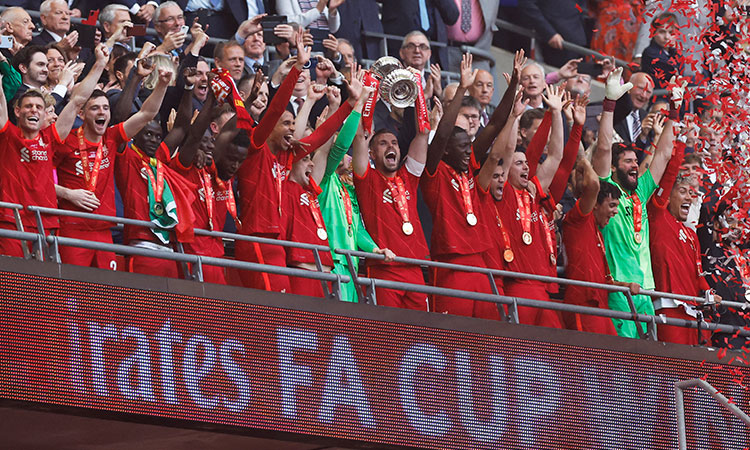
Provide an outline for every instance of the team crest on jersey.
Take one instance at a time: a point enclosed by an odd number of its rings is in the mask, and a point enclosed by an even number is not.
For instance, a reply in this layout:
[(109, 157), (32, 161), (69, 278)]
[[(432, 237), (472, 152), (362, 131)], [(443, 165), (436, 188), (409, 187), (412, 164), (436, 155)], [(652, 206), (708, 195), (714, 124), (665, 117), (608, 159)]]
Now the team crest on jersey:
[[(394, 201), (392, 194), (390, 190), (391, 189), (385, 189), (383, 192), (382, 198), (382, 202), (385, 203), (392, 204)], [(405, 190), (405, 196), (407, 201), (410, 201), (410, 192), (407, 190)]]
[[(451, 178), (451, 184), (454, 189), (456, 192), (460, 192), (460, 186), (458, 182), (455, 178)], [(468, 182), (468, 186), (470, 190), (474, 188), (474, 180), (473, 178), (469, 178)]]
[(274, 162), (272, 168), (272, 174), (275, 179), (280, 177), (282, 181), (286, 179), (287, 173), (287, 171), (284, 166), (278, 163), (279, 162)]
[[(108, 168), (110, 164), (108, 157), (108, 150), (106, 145), (103, 146), (102, 159), (100, 165), (100, 170)], [(83, 176), (82, 162), (79, 158), (75, 163), (75, 172), (77, 176)], [(93, 170), (96, 154), (89, 153), (89, 170), (92, 171)], [(74, 152), (74, 156), (80, 158), (80, 152)]]

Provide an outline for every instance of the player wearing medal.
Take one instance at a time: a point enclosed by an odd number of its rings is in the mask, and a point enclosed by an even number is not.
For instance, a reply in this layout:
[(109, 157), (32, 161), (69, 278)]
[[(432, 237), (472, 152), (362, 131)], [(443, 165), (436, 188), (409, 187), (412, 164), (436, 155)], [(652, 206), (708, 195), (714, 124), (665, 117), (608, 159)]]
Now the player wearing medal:
[[(293, 142), (294, 118), (291, 112), (285, 110), (304, 65), (310, 60), (310, 50), (303, 45), (302, 33), (298, 33), (297, 48), (297, 57), (287, 60), (283, 64), (294, 65), (274, 96), (261, 120), (252, 131), (247, 157), (238, 171), (238, 183), (241, 205), (242, 234), (278, 239), (283, 230), (283, 183), (293, 163), (301, 159), (325, 143), (341, 125), (351, 111), (359, 95), (352, 96), (320, 127), (309, 136), (298, 142)], [(252, 262), (286, 267), (286, 255), (283, 247), (242, 241), (236, 243), (236, 254), (239, 259)], [(289, 291), (289, 277), (260, 272), (240, 271), (240, 277), (245, 287), (283, 292)]]
[[(103, 91), (95, 90), (82, 107), (83, 125), (65, 139), (63, 143), (54, 145), (58, 179), (57, 193), (60, 209), (89, 212), (116, 217), (114, 185), (114, 175), (115, 152), (145, 126), (158, 112), (166, 90), (165, 84), (152, 92), (139, 111), (123, 122), (113, 126), (108, 126), (111, 118), (109, 99)], [(60, 236), (112, 244), (111, 222), (62, 216), (60, 220)], [(59, 250), (62, 262), (72, 264), (117, 270), (114, 252), (62, 246)], [(153, 69), (141, 61), (138, 68), (139, 76), (147, 76)]]
[[(615, 281), (638, 284), (647, 290), (655, 288), (651, 262), (648, 213), (646, 205), (662, 177), (672, 153), (673, 121), (679, 120), (679, 110), (683, 98), (684, 88), (673, 84), (670, 114), (656, 148), (650, 167), (639, 178), (636, 152), (633, 147), (621, 144), (612, 145), (613, 127), (613, 113), (616, 101), (632, 87), (632, 83), (620, 84), (622, 68), (618, 68), (607, 77), (606, 92), (600, 124), (599, 136), (592, 160), (592, 165), (602, 181), (614, 184), (621, 192), (620, 211), (603, 230), (604, 241), (611, 274)], [(619, 336), (637, 338), (639, 334), (635, 321), (612, 319)], [(631, 311), (624, 293), (609, 293), (608, 303), (611, 310)], [(642, 295), (632, 295), (637, 313), (654, 314), (653, 303), (649, 297)], [(647, 324), (641, 323), (641, 330), (645, 332)]]
[[(67, 138), (74, 123), (77, 113), (92, 93), (101, 74), (105, 68), (109, 52), (105, 44), (100, 44), (95, 50), (96, 61), (85, 79), (75, 87), (68, 103), (51, 126), (42, 128), (47, 116), (44, 96), (40, 91), (31, 89), (18, 97), (13, 106), (18, 125), (11, 124), (8, 117), (8, 104), (4, 94), (0, 89), (0, 151), (3, 163), (0, 167), (0, 201), (54, 208), (58, 207), (53, 178), (54, 143), (61, 143)], [(22, 243), (14, 239), (0, 239), (0, 254), (23, 257)], [(37, 226), (34, 214), (24, 209), (19, 212), (25, 231), (37, 232)], [(0, 227), (7, 229), (16, 229), (14, 216), (12, 210), (4, 209), (0, 211)], [(42, 215), (42, 223), (46, 231), (55, 230), (58, 226), (58, 217)]]
[[(352, 162), (357, 197), (366, 229), (376, 242), (391, 249), (400, 256), (424, 260), (429, 254), (417, 209), (417, 190), (426, 160), (429, 129), (418, 132), (410, 144), (408, 153), (403, 163), (397, 137), (387, 129), (378, 130), (368, 138), (361, 125), (355, 138)], [(420, 267), (406, 264), (389, 263), (379, 260), (367, 260), (367, 277), (423, 285), (424, 278)], [(383, 289), (378, 287), (375, 291), (378, 305), (421, 310), (428, 310), (427, 298), (425, 294), (400, 290)], [(370, 158), (374, 163), (374, 169), (370, 167)]]
[[(702, 274), (701, 250), (696, 232), (685, 225), (693, 196), (690, 177), (679, 175), (680, 167), (683, 160), (685, 143), (677, 140), (674, 145), (675, 151), (659, 184), (659, 189), (647, 204), (650, 223), (651, 253), (655, 286), (658, 291), (691, 296), (701, 296), (709, 287)], [(704, 330), (700, 340), (695, 329), (658, 324), (658, 336), (660, 341), (693, 345), (698, 345), (710, 336)], [(698, 313), (695, 308), (683, 302), (662, 298), (654, 301), (654, 307), (657, 313), (670, 317), (688, 320), (696, 320)], [(714, 296), (719, 302), (721, 297)]]
[[(425, 201), (433, 217), (431, 256), (436, 261), (482, 267), (486, 267), (484, 254), (491, 246), (488, 236), (488, 225), (485, 220), (480, 220), (478, 208), (480, 207), (473, 170), (479, 168), (472, 156), (471, 140), (464, 129), (455, 126), (462, 99), (466, 90), (472, 85), (478, 71), (471, 68), (472, 55), (464, 55), (461, 65), (461, 79), (454, 98), (446, 108), (428, 151), (424, 174), (420, 183)], [(438, 312), (492, 319), (499, 319), (497, 304), (443, 296), (434, 296), (434, 310)], [(433, 281), (436, 286), (485, 293), (492, 293), (488, 277), (483, 274), (444, 269), (436, 269), (433, 274)]]
[[(547, 192), (557, 172), (563, 153), (563, 128), (561, 111), (563, 107), (563, 90), (550, 85), (543, 97), (551, 116), (551, 130), (548, 141), (545, 133), (536, 133), (525, 153), (518, 151), (514, 152), (499, 207), (500, 217), (508, 228), (514, 257), (507, 265), (508, 270), (546, 276), (556, 276), (556, 252), (554, 236), (549, 219), (542, 208), (543, 197), (548, 197)], [(509, 296), (549, 301), (549, 294), (557, 286), (533, 280), (505, 278), (505, 294)], [(559, 328), (563, 327), (560, 316), (556, 311), (518, 306), (519, 323)], [(542, 164), (537, 164), (546, 144), (548, 156)]]

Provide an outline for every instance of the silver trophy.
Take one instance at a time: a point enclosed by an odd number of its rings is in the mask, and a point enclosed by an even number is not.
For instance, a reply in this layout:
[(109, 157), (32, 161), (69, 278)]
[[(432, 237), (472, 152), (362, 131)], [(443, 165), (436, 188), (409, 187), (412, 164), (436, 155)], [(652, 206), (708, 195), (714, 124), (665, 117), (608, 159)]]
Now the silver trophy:
[(393, 57), (385, 56), (377, 60), (370, 69), (380, 80), (380, 86), (379, 91), (381, 99), (385, 102), (397, 108), (405, 108), (413, 105), (418, 95), (418, 88), (415, 75), (409, 69), (405, 69), (399, 60)]

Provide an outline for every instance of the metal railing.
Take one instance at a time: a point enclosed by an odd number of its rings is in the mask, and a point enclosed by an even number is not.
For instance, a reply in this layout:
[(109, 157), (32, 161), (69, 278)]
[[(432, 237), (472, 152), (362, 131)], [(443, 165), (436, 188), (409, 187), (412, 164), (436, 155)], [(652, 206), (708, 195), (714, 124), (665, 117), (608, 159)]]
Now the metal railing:
[(717, 402), (747, 425), (750, 427), (750, 417), (745, 413), (735, 404), (728, 399), (709, 383), (701, 379), (692, 379), (675, 383), (675, 391), (678, 433), (678, 438), (679, 450), (687, 450), (687, 442), (685, 418), (684, 395), (684, 389), (693, 388), (701, 388), (714, 398)]
[[(636, 311), (628, 288), (620, 286), (461, 265), (411, 258), (397, 257), (394, 262), (423, 267), (449, 269), (482, 274), (488, 277), (493, 293), (471, 292), (434, 286), (399, 282), (359, 276), (355, 269), (354, 258), (364, 258), (374, 260), (384, 260), (384, 255), (336, 248), (333, 253), (344, 255), (354, 283), (365, 288), (365, 292), (359, 292), (359, 302), (377, 304), (376, 288), (393, 289), (495, 303), (508, 306), (508, 313), (499, 307), (504, 320), (511, 323), (518, 323), (518, 306), (531, 307), (647, 323), (648, 333), (641, 337), (657, 340), (656, 325), (660, 324), (737, 334), (741, 336), (750, 336), (750, 331), (737, 326), (643, 314)], [(27, 206), (27, 210), (35, 214), (38, 227), (36, 234), (17, 230), (0, 229), (0, 237), (35, 242), (36, 259), (44, 260), (43, 254), (51, 261), (60, 263), (59, 250), (60, 245), (107, 251), (128, 255), (134, 255), (171, 260), (185, 264), (192, 264), (192, 271), (184, 270), (185, 276), (198, 282), (203, 280), (202, 269), (204, 264), (215, 266), (321, 280), (326, 297), (339, 299), (341, 283), (348, 283), (351, 277), (324, 272), (319, 255), (322, 251), (331, 252), (330, 248), (325, 246), (199, 229), (194, 230), (196, 235), (306, 249), (314, 252), (318, 271), (314, 271), (183, 253), (179, 244), (175, 253), (116, 244), (102, 243), (51, 235), (46, 237), (42, 223), (42, 214), (93, 219), (112, 223), (153, 228), (159, 228), (152, 222), (59, 209), (31, 206)], [(630, 302), (631, 310), (627, 312), (500, 295), (494, 280), (495, 276), (601, 289), (610, 292), (622, 292)], [(710, 304), (708, 299), (642, 289), (641, 294), (702, 304)], [(0, 203), (0, 208), (10, 208), (14, 210), (21, 226), (19, 212), (23, 207), (17, 204)], [(725, 306), (741, 309), (748, 307), (746, 303), (723, 301)], [(333, 290), (329, 295), (326, 282), (331, 282)]]

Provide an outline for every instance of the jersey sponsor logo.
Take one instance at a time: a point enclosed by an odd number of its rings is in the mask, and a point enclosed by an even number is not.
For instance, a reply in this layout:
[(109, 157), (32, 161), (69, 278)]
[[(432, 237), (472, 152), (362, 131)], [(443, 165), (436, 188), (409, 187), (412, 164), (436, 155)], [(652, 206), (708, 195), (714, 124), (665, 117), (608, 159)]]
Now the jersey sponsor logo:
[[(532, 223), (537, 222), (540, 220), (540, 215), (538, 211), (532, 211), (531, 216), (531, 221)], [(521, 221), (520, 215), (520, 211), (517, 209), (515, 213), (515, 217), (516, 221)]]
[(141, 167), (140, 171), (139, 172), (141, 177), (145, 180), (149, 180), (147, 172), (145, 167)]
[[(205, 202), (205, 191), (203, 187), (202, 187), (198, 189), (198, 193), (199, 197), (202, 202)], [(212, 197), (215, 201), (219, 200), (221, 200), (217, 198), (216, 193), (214, 190), (212, 193), (213, 194)]]
[(300, 195), (300, 205), (305, 206), (309, 206), (311, 201), (310, 202), (309, 194), (307, 193), (303, 193), (301, 194)]
[(218, 191), (214, 190), (214, 197), (215, 201), (219, 202), (223, 202), (227, 200), (229, 197), (229, 193), (228, 189), (226, 190), (222, 190)]
[[(383, 192), (382, 198), (382, 202), (385, 204), (392, 204), (394, 201), (392, 194), (389, 188), (386, 188)], [(407, 201), (411, 200), (410, 196), (410, 192), (407, 190), (405, 190), (405, 196)]]
[(680, 241), (684, 243), (687, 243), (688, 238), (686, 233), (683, 228), (679, 230), (679, 234), (678, 236)]
[[(451, 178), (451, 184), (454, 189), (456, 192), (460, 192), (460, 187), (457, 180), (455, 178)], [(474, 179), (469, 177), (468, 182), (468, 186), (470, 190), (474, 189)]]
[(23, 147), (20, 151), (20, 159), (22, 162), (29, 163), (33, 161), (48, 161), (48, 153), (46, 148), (38, 149), (30, 149)]

